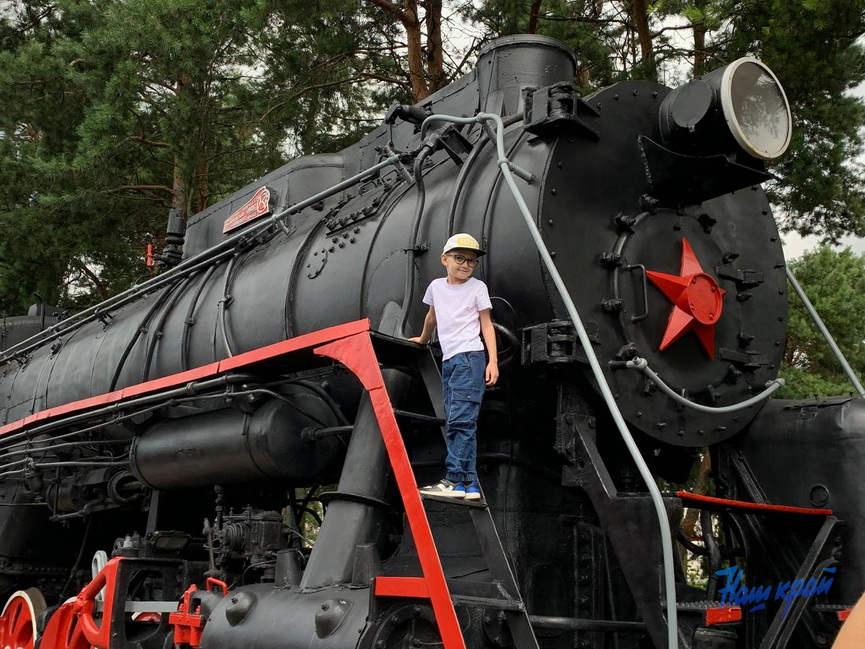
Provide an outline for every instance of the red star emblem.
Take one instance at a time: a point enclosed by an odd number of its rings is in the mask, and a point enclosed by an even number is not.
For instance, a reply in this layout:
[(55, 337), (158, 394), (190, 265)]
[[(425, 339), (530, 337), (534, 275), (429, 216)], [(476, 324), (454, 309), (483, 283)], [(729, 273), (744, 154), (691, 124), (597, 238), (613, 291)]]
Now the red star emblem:
[(710, 358), (714, 359), (715, 326), (721, 316), (723, 304), (722, 298), (726, 291), (720, 287), (715, 279), (704, 272), (687, 239), (683, 238), (680, 275), (673, 275), (647, 270), (647, 275), (652, 282), (674, 305), (659, 349), (664, 350), (688, 332), (693, 330)]

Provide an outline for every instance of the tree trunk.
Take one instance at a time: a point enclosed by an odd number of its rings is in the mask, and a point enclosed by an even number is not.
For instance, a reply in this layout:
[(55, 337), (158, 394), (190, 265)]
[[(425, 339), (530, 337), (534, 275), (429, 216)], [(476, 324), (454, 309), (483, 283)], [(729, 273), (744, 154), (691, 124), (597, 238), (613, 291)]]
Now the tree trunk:
[(707, 31), (704, 23), (696, 23), (693, 28), (694, 44), (694, 77), (700, 75), (705, 65), (705, 38)]
[[(172, 189), (173, 193), (172, 208), (183, 210), (184, 213), (189, 213), (190, 208), (188, 190), (186, 180), (184, 176), (185, 168), (184, 161), (176, 150), (175, 153), (173, 171), (173, 182)], [(176, 104), (180, 104), (184, 101), (184, 97), (188, 91), (187, 89), (191, 81), (188, 75), (184, 74), (180, 74), (176, 84), (175, 97)]]
[(409, 0), (403, 13), (403, 25), (407, 34), (407, 42), (408, 50), (407, 54), (411, 86), (415, 101), (421, 101), (429, 95), (429, 91), (426, 80), (423, 62), (423, 55), (421, 25), (418, 16), (418, 8), (416, 0)]
[[(708, 491), (710, 484), (711, 461), (708, 449), (704, 448), (701, 462), (699, 466), (691, 492), (700, 495), (705, 495)], [(689, 540), (693, 540), (696, 523), (699, 517), (699, 509), (695, 508), (688, 508), (686, 515), (682, 518), (681, 529), (684, 534)], [(685, 556), (685, 551), (683, 547), (682, 552), (683, 560)]]
[(182, 210), (186, 212), (188, 211), (186, 187), (184, 182), (181, 163), (178, 157), (175, 157), (174, 165), (173, 182), (172, 188), (173, 194), (171, 205), (174, 208)]
[(702, 0), (698, 0), (694, 5), (703, 12), (703, 17), (697, 22), (693, 23), (694, 54), (693, 58), (694, 70), (694, 76), (696, 77), (702, 73), (706, 62), (705, 41), (707, 31), (705, 17), (705, 9), (706, 3)]
[[(405, 6), (401, 8), (388, 0), (366, 0), (371, 4), (380, 8), (400, 21), (406, 31), (407, 39), (407, 56), (412, 93), (416, 102), (423, 100), (430, 94), (424, 67), (424, 59), (421, 34), (421, 23), (418, 17), (418, 5), (417, 0), (405, 0)], [(441, 45), (441, 6), (442, 0), (425, 0), (432, 5), (437, 5), (436, 15), (434, 19), (435, 26), (427, 26), (430, 34), (435, 33), (438, 40), (437, 52), (431, 55), (443, 60), (443, 53)], [(428, 8), (427, 14), (431, 13)]]
[(642, 60), (647, 66), (647, 71), (654, 69), (652, 36), (650, 32), (648, 18), (648, 4), (647, 0), (631, 0), (632, 19), (635, 25), (641, 51)]
[(530, 10), (530, 16), (527, 31), (527, 33), (536, 34), (537, 32), (539, 20), (539, 15), (543, 0), (533, 0)]
[(589, 83), (592, 79), (589, 73), (589, 66), (585, 65), (581, 65), (577, 67), (577, 83), (584, 88), (588, 88)]
[(442, 0), (426, 0), (425, 5), (425, 17), (427, 32), (427, 50), (426, 54), (427, 66), (427, 73), (429, 81), (429, 91), (433, 92), (442, 88), (448, 84), (444, 70), (442, 30), (441, 25)]
[(198, 153), (201, 157), (198, 164), (197, 193), (197, 212), (201, 212), (208, 206), (209, 198), (209, 181), (208, 177), (209, 171), (209, 163), (205, 157), (205, 153), (203, 150)]

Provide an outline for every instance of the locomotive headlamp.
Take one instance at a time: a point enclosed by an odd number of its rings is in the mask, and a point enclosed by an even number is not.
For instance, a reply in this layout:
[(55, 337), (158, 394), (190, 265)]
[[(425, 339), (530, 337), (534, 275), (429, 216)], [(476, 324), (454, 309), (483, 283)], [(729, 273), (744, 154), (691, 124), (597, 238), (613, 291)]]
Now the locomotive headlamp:
[(660, 125), (664, 143), (677, 149), (684, 148), (703, 155), (733, 152), (734, 143), (750, 156), (765, 161), (776, 159), (785, 152), (790, 142), (792, 121), (790, 107), (782, 86), (769, 68), (758, 60), (746, 57), (736, 60), (728, 65), (672, 91), (663, 102), (660, 111)]

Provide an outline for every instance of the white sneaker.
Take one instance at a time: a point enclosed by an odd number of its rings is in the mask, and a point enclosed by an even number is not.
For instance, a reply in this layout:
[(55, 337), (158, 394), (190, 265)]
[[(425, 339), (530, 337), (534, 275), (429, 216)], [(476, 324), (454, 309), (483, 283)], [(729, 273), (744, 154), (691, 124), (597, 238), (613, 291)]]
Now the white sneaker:
[(457, 487), (462, 487), (461, 483), (456, 483), (443, 478), (438, 483), (423, 487), (419, 490), (422, 495), (439, 496), (454, 498), (459, 499), (465, 497), (465, 490)]

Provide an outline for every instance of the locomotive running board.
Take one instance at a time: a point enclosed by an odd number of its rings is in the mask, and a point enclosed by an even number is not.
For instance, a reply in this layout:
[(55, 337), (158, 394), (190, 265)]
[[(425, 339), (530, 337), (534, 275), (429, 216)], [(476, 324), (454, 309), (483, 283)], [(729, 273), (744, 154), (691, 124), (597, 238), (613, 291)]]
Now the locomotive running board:
[[(198, 381), (211, 380), (232, 373), (260, 370), (287, 372), (322, 365), (322, 356), (337, 361), (354, 373), (368, 393), (404, 506), (408, 523), (414, 538), (423, 575), (421, 588), (412, 580), (410, 595), (430, 599), (445, 649), (466, 649), (464, 640), (451, 596), (390, 398), (387, 392), (375, 348), (369, 320), (363, 319), (323, 329), (259, 348), (193, 369), (43, 410), (0, 426), (0, 436), (16, 434), (26, 435), (58, 428), (72, 422), (109, 415), (119, 409), (142, 400), (158, 399), (172, 391), (188, 389)], [(432, 388), (429, 368), (417, 367), (412, 363), (405, 363), (405, 355), (387, 348), (386, 337), (376, 334), (385, 362), (393, 361), (395, 365), (410, 365), (420, 370), (428, 389)]]

